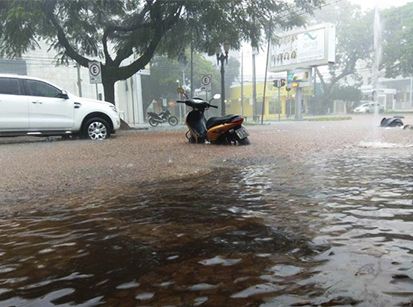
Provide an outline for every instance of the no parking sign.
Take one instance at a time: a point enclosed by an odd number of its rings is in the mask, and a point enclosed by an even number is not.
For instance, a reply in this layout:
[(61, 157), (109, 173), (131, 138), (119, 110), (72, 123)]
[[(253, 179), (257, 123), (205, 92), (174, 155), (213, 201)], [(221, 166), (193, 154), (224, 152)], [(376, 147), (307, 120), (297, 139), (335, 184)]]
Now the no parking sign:
[(90, 62), (88, 63), (89, 69), (90, 84), (95, 84), (102, 83), (101, 70), (101, 66), (100, 62)]
[(208, 74), (209, 75), (203, 75), (201, 78), (201, 90), (206, 91), (211, 91), (211, 89), (212, 75)]

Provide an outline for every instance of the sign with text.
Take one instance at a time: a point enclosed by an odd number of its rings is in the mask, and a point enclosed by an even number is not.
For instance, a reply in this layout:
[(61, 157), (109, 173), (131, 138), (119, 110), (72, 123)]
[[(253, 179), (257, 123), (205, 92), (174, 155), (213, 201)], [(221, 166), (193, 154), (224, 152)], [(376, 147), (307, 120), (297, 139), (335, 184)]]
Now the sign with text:
[(277, 72), (302, 68), (324, 65), (335, 62), (335, 26), (330, 24), (322, 24), (305, 29), (305, 30), (289, 32), (279, 35), (279, 41), (273, 45), (270, 50), (270, 66), (269, 70), (273, 72)]

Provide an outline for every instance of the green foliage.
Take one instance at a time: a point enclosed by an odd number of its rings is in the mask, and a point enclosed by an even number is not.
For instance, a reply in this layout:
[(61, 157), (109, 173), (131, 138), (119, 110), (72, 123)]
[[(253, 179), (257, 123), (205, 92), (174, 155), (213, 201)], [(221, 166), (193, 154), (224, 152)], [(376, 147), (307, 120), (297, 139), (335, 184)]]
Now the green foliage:
[(386, 10), (382, 17), (384, 19), (383, 36), (384, 43), (383, 46), (383, 56), (382, 65), (385, 69), (386, 77), (409, 76), (413, 74), (413, 3), (409, 3), (403, 6)]
[(362, 93), (360, 89), (358, 87), (354, 86), (339, 86), (339, 85), (334, 87), (331, 97), (335, 100), (340, 100), (344, 101), (357, 102), (361, 100), (362, 98)]
[(328, 22), (332, 23), (336, 25), (336, 60), (335, 64), (329, 65), (329, 72), (330, 76), (329, 81), (325, 80), (325, 76), (318, 74), (323, 90), (318, 92), (317, 103), (317, 113), (325, 113), (332, 105), (332, 99), (343, 99), (334, 97), (337, 93), (337, 89), (348, 87), (347, 81), (350, 76), (352, 80), (352, 87), (357, 87), (359, 77), (356, 66), (359, 61), (363, 61), (368, 64), (371, 62), (371, 55), (373, 48), (373, 16), (372, 12), (365, 13), (361, 11), (360, 7), (353, 5), (347, 1), (341, 1), (335, 5), (327, 6), (321, 11), (315, 15), (317, 21)]
[(339, 76), (343, 78), (356, 73), (355, 66), (359, 60), (369, 60), (373, 46), (373, 14), (370, 12), (365, 13), (361, 11), (360, 7), (347, 1), (340, 1), (334, 6), (327, 6), (316, 15), (317, 20), (332, 23), (336, 25), (336, 60), (335, 64), (329, 66), (331, 75), (335, 78)]
[(50, 47), (58, 51), (60, 62), (67, 62), (70, 58), (86, 68), (90, 60), (98, 58), (102, 61), (102, 79), (105, 90), (105, 99), (114, 102), (113, 86), (116, 81), (126, 79), (147, 65), (156, 52), (176, 57), (183, 54), (190, 41), (196, 50), (214, 54), (218, 45), (228, 41), (233, 49), (238, 49), (242, 41), (251, 41), (253, 45), (259, 45), (263, 37), (263, 30), (270, 27), (286, 28), (303, 23), (302, 12), (310, 12), (324, 0), (296, 0), (292, 1), (260, 0), (234, 0), (230, 1), (198, 0), (39, 0), (35, 1), (19, 0), (1, 0), (0, 5), (0, 54), (4, 56), (18, 56), (30, 49), (36, 48), (38, 40), (43, 40), (49, 43)]
[[(177, 80), (181, 86), (185, 75), (185, 84), (190, 85), (190, 64), (188, 61), (180, 62), (178, 60), (169, 58), (165, 56), (155, 56), (151, 63), (151, 75), (143, 78), (143, 92), (144, 108), (146, 109), (153, 99), (160, 100), (163, 98), (175, 100), (177, 97)], [(220, 93), (220, 75), (219, 68), (216, 64), (205, 58), (202, 54), (195, 52), (193, 61), (194, 89), (201, 87), (201, 76), (209, 74), (212, 78), (212, 94), (216, 93)], [(239, 75), (239, 63), (237, 59), (230, 57), (228, 62), (225, 66), (225, 75), (226, 87), (228, 88)], [(188, 50), (185, 55), (185, 59), (189, 58)]]
[(226, 93), (229, 93), (229, 90), (232, 83), (234, 81), (239, 77), (240, 73), (240, 62), (234, 57), (229, 56), (228, 62), (225, 66), (225, 79)]

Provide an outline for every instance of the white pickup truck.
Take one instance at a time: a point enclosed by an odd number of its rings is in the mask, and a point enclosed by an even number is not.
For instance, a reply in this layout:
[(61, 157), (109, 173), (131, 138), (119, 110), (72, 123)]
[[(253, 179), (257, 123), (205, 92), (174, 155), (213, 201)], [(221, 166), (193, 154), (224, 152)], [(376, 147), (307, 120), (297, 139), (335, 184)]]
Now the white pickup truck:
[(36, 78), (25, 76), (0, 74), (0, 136), (12, 136), (27, 135), (44, 136), (69, 135), (73, 134), (93, 140), (102, 140), (107, 138), (120, 127), (120, 118), (115, 106), (108, 102), (78, 97), (69, 93), (57, 86), (47, 81)]

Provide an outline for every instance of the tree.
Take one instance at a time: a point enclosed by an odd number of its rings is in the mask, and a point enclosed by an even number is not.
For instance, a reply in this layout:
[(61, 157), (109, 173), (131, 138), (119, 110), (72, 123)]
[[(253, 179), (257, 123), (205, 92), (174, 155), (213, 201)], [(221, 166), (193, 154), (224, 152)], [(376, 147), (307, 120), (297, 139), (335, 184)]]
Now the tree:
[(310, 12), (324, 0), (312, 0), (308, 1), (298, 0), (291, 1), (259, 0), (214, 1), (210, 0), (40, 0), (36, 1), (14, 0), (2, 0), (0, 4), (0, 55), (17, 56), (30, 49), (38, 48), (38, 40), (43, 40), (59, 52), (59, 62), (66, 62), (71, 58), (85, 68), (92, 59), (102, 60), (102, 81), (106, 100), (114, 103), (114, 84), (119, 80), (125, 80), (146, 66), (156, 51), (174, 56), (180, 55), (191, 40), (197, 50), (206, 51), (210, 54), (214, 53), (218, 44), (227, 41), (234, 48), (239, 48), (241, 40), (251, 41), (256, 47), (262, 39), (262, 29), (270, 23), (283, 28), (298, 24), (303, 24), (302, 12)]
[(384, 21), (383, 34), (383, 53), (382, 68), (385, 68), (385, 73), (386, 77), (409, 76), (413, 74), (413, 3), (409, 3), (404, 6), (390, 9), (383, 12)]
[(316, 71), (321, 83), (322, 88), (322, 92), (318, 99), (320, 99), (325, 111), (332, 101), (334, 91), (339, 83), (350, 77), (356, 82), (358, 78), (356, 64), (363, 60), (368, 62), (370, 58), (373, 46), (373, 16), (371, 12), (363, 13), (359, 7), (351, 4), (347, 1), (342, 1), (333, 6), (328, 6), (316, 15), (316, 19), (320, 21), (334, 23), (336, 26), (336, 35), (337, 39), (336, 50), (336, 63), (328, 66), (329, 75), (327, 79), (317, 67)]
[[(185, 83), (189, 83), (190, 69), (189, 63), (185, 60), (180, 61), (163, 56), (155, 56), (151, 63), (151, 75), (143, 78), (143, 89), (144, 111), (148, 107), (153, 99), (158, 100), (159, 98), (176, 99), (177, 93), (177, 80), (182, 84), (183, 75), (185, 75), (187, 79)], [(212, 76), (212, 89), (217, 89), (219, 86), (219, 72), (212, 62), (204, 58), (205, 57), (198, 53), (194, 53), (194, 73), (194, 88), (198, 88), (200, 85), (200, 80), (202, 75), (209, 74)]]
[(228, 63), (225, 68), (225, 93), (230, 93), (230, 88), (233, 82), (239, 77), (240, 73), (240, 62), (234, 57), (229, 56)]

